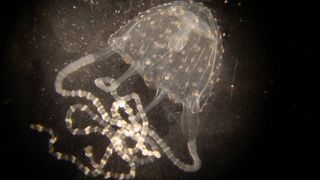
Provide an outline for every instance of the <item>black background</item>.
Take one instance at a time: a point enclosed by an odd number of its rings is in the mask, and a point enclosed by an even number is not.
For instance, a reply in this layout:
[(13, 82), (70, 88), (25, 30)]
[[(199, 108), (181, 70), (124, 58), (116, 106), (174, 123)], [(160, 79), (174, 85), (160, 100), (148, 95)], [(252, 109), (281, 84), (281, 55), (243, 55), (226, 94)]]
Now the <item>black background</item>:
[[(318, 20), (316, 20), (317, 6), (308, 2), (294, 2), (284, 3), (277, 1), (241, 1), (246, 5), (245, 9), (253, 22), (260, 42), (266, 50), (266, 57), (268, 61), (266, 68), (275, 81), (270, 87), (270, 96), (265, 106), (268, 117), (264, 117), (263, 130), (255, 139), (246, 158), (242, 159), (240, 163), (220, 178), (223, 179), (309, 179), (317, 168), (313, 163), (317, 164), (315, 153), (318, 140), (316, 140), (317, 128), (314, 124), (316, 120), (316, 110), (318, 106), (318, 58), (316, 49), (318, 45), (316, 25), (318, 25)], [(23, 147), (28, 144), (23, 137), (24, 133), (28, 134), (15, 119), (24, 119), (19, 114), (18, 108), (31, 105), (21, 99), (15, 99), (17, 93), (24, 93), (23, 89), (16, 89), (15, 83), (19, 82), (19, 72), (13, 73), (8, 71), (7, 66), (11, 59), (6, 53), (11, 41), (10, 37), (18, 22), (22, 20), (21, 15), (25, 9), (32, 6), (32, 2), (26, 1), (12, 0), (1, 3), (1, 29), (1, 94), (3, 99), (1, 103), (1, 140), (0, 144), (2, 161), (1, 176), (6, 178), (41, 179), (63, 179), (72, 178), (63, 175), (64, 167), (60, 166), (46, 156), (47, 152), (35, 150), (34, 154), (39, 153), (39, 159), (33, 159), (24, 151)], [(53, 167), (55, 174), (49, 172)], [(49, 161), (43, 165), (40, 161)], [(32, 170), (38, 169), (37, 174)], [(79, 176), (73, 179), (84, 178)]]

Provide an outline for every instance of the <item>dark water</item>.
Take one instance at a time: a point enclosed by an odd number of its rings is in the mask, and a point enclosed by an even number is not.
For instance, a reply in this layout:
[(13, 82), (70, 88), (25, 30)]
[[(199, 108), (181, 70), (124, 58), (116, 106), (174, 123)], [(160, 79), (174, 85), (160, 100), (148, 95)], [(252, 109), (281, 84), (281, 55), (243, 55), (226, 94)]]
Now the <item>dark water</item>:
[[(315, 117), (313, 102), (317, 102), (316, 59), (315, 48), (312, 44), (316, 31), (312, 26), (315, 11), (306, 4), (280, 4), (276, 1), (230, 1), (226, 3), (220, 0), (212, 1), (207, 0), (203, 3), (213, 10), (224, 32), (223, 45), (226, 51), (222, 67), (221, 80), (214, 89), (214, 94), (210, 99), (200, 116), (200, 127), (198, 139), (198, 149), (203, 167), (196, 173), (186, 173), (177, 169), (166, 157), (137, 169), (137, 179), (271, 179), (277, 178), (292, 179), (296, 177), (310, 175), (313, 171), (308, 161), (312, 156), (312, 139), (317, 131), (307, 130), (314, 121)], [(67, 152), (80, 153), (84, 144), (93, 144), (98, 150), (107, 143), (97, 135), (83, 139), (69, 135), (64, 126), (65, 113), (69, 106), (77, 102), (77, 99), (65, 99), (57, 94), (53, 88), (54, 79), (58, 70), (87, 53), (93, 53), (106, 46), (108, 37), (124, 23), (139, 12), (168, 1), (123, 1), (102, 1), (97, 5), (83, 0), (42, 2), (34, 0), (23, 2), (13, 1), (1, 5), (2, 34), (1, 39), (2, 104), (3, 115), (1, 119), (2, 132), (1, 153), (3, 160), (4, 170), (1, 176), (10, 178), (53, 179), (95, 179), (86, 176), (73, 165), (67, 162), (58, 161), (48, 154), (47, 144), (48, 136), (31, 131), (28, 126), (32, 123), (40, 123), (50, 126), (65, 137), (59, 147)], [(173, 151), (188, 161), (187, 152), (177, 121), (182, 108), (165, 99), (149, 116), (151, 126), (173, 147)], [(117, 55), (108, 60), (86, 69), (72, 76), (68, 87), (78, 87), (96, 92), (106, 105), (109, 101), (105, 94), (96, 90), (91, 82), (96, 78), (105, 75), (118, 77), (129, 67)], [(145, 86), (142, 79), (136, 75), (122, 87), (122, 94), (134, 91), (140, 93), (143, 102), (149, 102), (156, 91)], [(116, 170), (126, 170), (115, 159), (111, 166)]]

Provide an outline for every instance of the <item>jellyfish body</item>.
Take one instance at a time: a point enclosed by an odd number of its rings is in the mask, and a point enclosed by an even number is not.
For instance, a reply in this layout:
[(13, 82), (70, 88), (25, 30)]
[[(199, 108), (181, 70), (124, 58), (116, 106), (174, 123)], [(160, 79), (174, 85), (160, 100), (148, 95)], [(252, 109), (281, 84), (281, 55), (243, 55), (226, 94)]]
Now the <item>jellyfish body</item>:
[(202, 111), (217, 79), (217, 74), (222, 58), (223, 50), (221, 36), (217, 22), (209, 9), (200, 3), (178, 1), (158, 6), (141, 13), (122, 27), (116, 32), (110, 36), (108, 43), (110, 47), (105, 50), (110, 53), (110, 48), (122, 56), (125, 62), (130, 65), (129, 70), (116, 80), (107, 85), (99, 87), (108, 92), (114, 91), (124, 80), (137, 73), (142, 77), (147, 85), (156, 88), (157, 94), (151, 103), (143, 109), (146, 113), (161, 101), (167, 95), (173, 102), (182, 104), (183, 108), (180, 121), (183, 134), (188, 140), (189, 151), (193, 159), (194, 163), (192, 167), (184, 169), (187, 171), (195, 171), (200, 168), (200, 160), (197, 153), (196, 142), (199, 124), (199, 120), (198, 113)]
[[(98, 114), (94, 114), (87, 106), (80, 105), (72, 106), (67, 114), (66, 123), (72, 133), (76, 135), (83, 134), (99, 133), (111, 139), (112, 145), (100, 162), (102, 162), (101, 167), (92, 162), (94, 166), (93, 170), (82, 165), (72, 156), (62, 156), (58, 153), (58, 159), (65, 159), (74, 163), (87, 174), (93, 175), (104, 174), (106, 178), (113, 177), (120, 179), (134, 177), (136, 164), (144, 164), (145, 160), (134, 155), (140, 150), (150, 163), (155, 158), (161, 158), (157, 151), (159, 147), (176, 166), (187, 172), (197, 171), (201, 166), (201, 161), (197, 152), (196, 140), (199, 123), (198, 113), (203, 109), (216, 81), (218, 69), (221, 63), (223, 50), (220, 32), (216, 20), (212, 15), (209, 9), (200, 3), (177, 1), (152, 8), (142, 13), (130, 21), (111, 36), (108, 41), (109, 46), (104, 50), (81, 58), (59, 71), (55, 81), (55, 91), (65, 97), (77, 97), (89, 100), (96, 107)], [(90, 92), (83, 90), (68, 90), (63, 88), (63, 81), (71, 74), (88, 65), (107, 58), (118, 52), (130, 67), (122, 76), (115, 80), (109, 77), (96, 78), (95, 83), (98, 88), (110, 93), (117, 101), (113, 103), (116, 107), (122, 107), (130, 118), (126, 121), (116, 112), (117, 108), (110, 109), (113, 114), (110, 118), (99, 99)], [(148, 127), (148, 122), (145, 114), (167, 96), (174, 102), (182, 104), (183, 108), (181, 115), (181, 129), (188, 142), (188, 149), (193, 161), (190, 165), (179, 160), (157, 133)], [(116, 92), (117, 87), (128, 78), (137, 73), (142, 77), (147, 85), (157, 89), (156, 97), (143, 109), (138, 95), (128, 95), (121, 98)], [(117, 151), (120, 157), (129, 163), (131, 169), (128, 174), (121, 173), (105, 172), (101, 169), (106, 163), (112, 151)], [(72, 114), (77, 109), (87, 112), (93, 120), (98, 122), (104, 129), (89, 127), (83, 130), (72, 129)], [(127, 102), (131, 98), (136, 99), (139, 112), (135, 115)], [(130, 138), (137, 142), (134, 149), (126, 150), (125, 139)], [(50, 130), (46, 130), (41, 126), (32, 126), (39, 131), (46, 131), (51, 135), (52, 139), (56, 139)], [(87, 154), (90, 158), (92, 153), (89, 148)], [(118, 126), (114, 131), (111, 126)], [(50, 147), (55, 143), (50, 141)]]

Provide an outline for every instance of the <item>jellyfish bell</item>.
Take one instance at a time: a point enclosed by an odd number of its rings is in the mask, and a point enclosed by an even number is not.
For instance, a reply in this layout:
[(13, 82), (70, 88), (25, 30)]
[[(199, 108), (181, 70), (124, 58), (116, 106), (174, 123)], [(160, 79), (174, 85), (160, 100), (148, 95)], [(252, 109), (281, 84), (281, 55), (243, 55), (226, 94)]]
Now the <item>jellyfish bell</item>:
[(216, 19), (212, 15), (210, 10), (206, 7), (199, 3), (192, 3), (179, 1), (149, 9), (149, 10), (142, 13), (122, 27), (110, 37), (108, 42), (110, 47), (127, 60), (124, 61), (131, 65), (128, 71), (110, 85), (109, 90), (117, 87), (127, 78), (138, 72), (148, 85), (156, 88), (158, 93), (152, 102), (145, 109), (146, 112), (159, 103), (166, 94), (176, 103), (181, 103), (183, 107), (181, 122), (183, 131), (187, 138), (195, 138), (197, 133), (197, 129), (199, 122), (196, 114), (201, 112), (212, 90), (217, 74), (217, 69), (220, 63), (223, 49), (221, 43), (221, 37)]

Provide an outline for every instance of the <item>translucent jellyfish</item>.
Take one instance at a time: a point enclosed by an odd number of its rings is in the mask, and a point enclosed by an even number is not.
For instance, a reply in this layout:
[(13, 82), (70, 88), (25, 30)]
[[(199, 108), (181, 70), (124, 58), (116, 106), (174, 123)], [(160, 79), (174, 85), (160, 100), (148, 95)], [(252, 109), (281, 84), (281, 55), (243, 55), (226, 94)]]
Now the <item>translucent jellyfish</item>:
[(181, 118), (181, 126), (184, 136), (189, 139), (189, 146), (196, 148), (195, 143), (199, 124), (198, 113), (201, 112), (213, 88), (222, 56), (223, 49), (221, 43), (221, 37), (216, 19), (212, 15), (209, 9), (201, 4), (178, 1), (173, 3), (153, 8), (148, 10), (129, 22), (110, 37), (109, 42), (110, 47), (124, 58), (125, 62), (132, 65), (128, 71), (106, 88), (107, 92), (117, 87), (126, 79), (136, 73), (140, 74), (147, 84), (157, 89), (157, 94), (153, 101), (145, 108), (146, 112), (160, 102), (162, 98), (167, 95), (176, 103), (181, 103), (183, 107)]
[[(73, 134), (89, 134), (95, 132), (103, 134), (103, 130), (91, 128), (75, 131), (72, 127), (71, 115), (77, 108), (87, 112), (95, 120), (105, 127), (104, 132), (114, 145), (108, 151), (115, 151), (125, 160), (129, 163), (132, 170), (128, 175), (122, 174), (112, 176), (117, 178), (134, 177), (137, 158), (131, 150), (126, 149), (123, 139), (130, 137), (137, 142), (135, 151), (140, 151), (152, 161), (154, 157), (159, 158), (158, 146), (177, 167), (187, 172), (197, 171), (201, 166), (201, 161), (198, 155), (196, 141), (199, 124), (199, 115), (206, 103), (216, 81), (218, 71), (222, 58), (223, 48), (217, 20), (213, 17), (211, 11), (201, 3), (177, 1), (152, 8), (140, 14), (110, 36), (108, 43), (109, 47), (98, 53), (88, 55), (70, 64), (59, 72), (55, 84), (56, 91), (63, 96), (81, 97), (90, 100), (96, 107), (99, 114), (95, 115), (83, 105), (76, 105), (67, 113), (66, 124)], [(85, 66), (101, 60), (104, 60), (117, 52), (130, 67), (124, 74), (115, 80), (109, 77), (96, 78), (95, 82), (96, 86), (107, 92), (112, 94), (115, 99), (114, 106), (111, 110), (112, 114), (117, 114), (117, 108), (122, 107), (130, 118), (128, 122), (115, 115), (110, 118), (97, 97), (89, 92), (82, 90), (67, 90), (62, 87), (63, 81), (67, 76)], [(180, 161), (162, 139), (152, 129), (148, 128), (148, 122), (145, 114), (167, 96), (175, 103), (182, 104), (183, 108), (181, 115), (181, 129), (188, 142), (188, 147), (193, 163), (189, 164)], [(156, 97), (142, 110), (140, 100), (136, 94), (130, 95), (126, 98), (117, 95), (116, 90), (125, 80), (138, 73), (144, 80), (147, 85), (157, 90)], [(139, 112), (134, 115), (127, 102), (131, 98), (136, 99)], [(112, 130), (106, 122), (116, 126), (121, 130)], [(42, 131), (43, 127), (34, 125), (35, 129)], [(152, 148), (147, 150), (145, 144), (149, 144)], [(96, 169), (88, 172), (95, 172), (100, 169)]]

